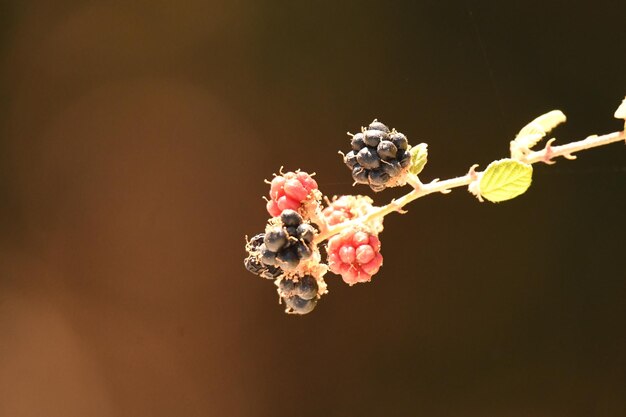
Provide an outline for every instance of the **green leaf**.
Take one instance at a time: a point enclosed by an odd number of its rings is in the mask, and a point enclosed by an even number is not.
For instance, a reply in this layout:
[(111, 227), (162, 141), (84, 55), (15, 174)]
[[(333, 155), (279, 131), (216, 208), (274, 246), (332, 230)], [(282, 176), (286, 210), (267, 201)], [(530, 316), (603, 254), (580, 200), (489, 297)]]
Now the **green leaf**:
[(419, 174), (423, 169), (427, 161), (427, 143), (421, 143), (413, 147), (409, 150), (411, 157), (410, 172), (415, 175)]
[(546, 135), (549, 132), (558, 125), (566, 121), (566, 116), (559, 110), (553, 110), (538, 117), (521, 129), (514, 140), (510, 142), (510, 150), (512, 159), (522, 160), (539, 141), (541, 141)]
[(503, 159), (501, 160), (492, 162), (486, 169), (482, 175), (479, 186), (481, 196), (492, 202), (499, 202), (508, 200), (516, 197), (524, 193), (530, 186), (532, 179), (532, 166), (512, 159)]
[(558, 125), (566, 121), (566, 116), (559, 110), (553, 110), (538, 117), (521, 129), (517, 136), (520, 137), (536, 134), (540, 134), (544, 136)]

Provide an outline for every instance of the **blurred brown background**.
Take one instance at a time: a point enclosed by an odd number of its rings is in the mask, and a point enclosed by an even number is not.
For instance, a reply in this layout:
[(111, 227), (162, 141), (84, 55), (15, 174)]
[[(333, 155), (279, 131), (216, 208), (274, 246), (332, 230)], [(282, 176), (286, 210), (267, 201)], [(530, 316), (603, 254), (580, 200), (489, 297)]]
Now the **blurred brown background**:
[[(611, 116), (626, 92), (626, 7), (623, 1), (566, 2), (512, 1), (507, 2), (243, 1), (0, 1), (0, 416), (533, 416), (626, 416), (626, 244), (626, 147), (618, 144), (580, 154), (579, 161), (536, 167), (533, 186), (522, 198), (496, 205), (479, 203), (464, 191), (430, 197), (410, 205), (409, 214), (389, 216), (382, 238), (385, 265), (372, 284), (349, 287), (329, 276), (330, 293), (305, 318), (284, 315), (271, 284), (247, 273), (242, 266), (244, 237), (260, 231), (267, 217), (261, 197), (268, 191), (263, 181), (282, 166), (315, 171), (321, 188), (328, 195), (356, 192), (336, 152), (348, 147), (346, 132), (377, 118), (406, 133), (412, 142), (428, 141), (431, 156), (423, 180), (463, 175), (472, 163), (486, 164), (507, 154), (509, 140), (528, 120), (555, 107), (564, 110), (570, 121), (555, 133), (562, 142), (622, 128)], [(374, 196), (380, 204), (402, 193), (393, 189)]]

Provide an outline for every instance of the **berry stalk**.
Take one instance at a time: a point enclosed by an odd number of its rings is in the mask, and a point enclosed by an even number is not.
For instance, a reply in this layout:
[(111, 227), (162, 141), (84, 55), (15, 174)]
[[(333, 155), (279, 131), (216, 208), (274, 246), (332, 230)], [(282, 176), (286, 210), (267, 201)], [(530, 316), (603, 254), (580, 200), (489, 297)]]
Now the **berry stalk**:
[[(441, 181), (437, 179), (427, 184), (423, 184), (415, 174), (407, 174), (406, 181), (414, 190), (384, 206), (376, 207), (368, 214), (330, 227), (323, 233), (317, 235), (314, 244), (318, 244), (345, 230), (353, 228), (361, 224), (367, 224), (377, 219), (381, 219), (388, 214), (395, 212), (400, 212), (405, 205), (421, 197), (438, 192), (446, 194), (454, 188), (470, 185), (482, 176), (484, 172), (474, 170), (475, 164), (466, 175)], [(553, 158), (562, 157), (569, 159), (575, 159), (573, 153), (617, 142), (626, 140), (626, 131), (620, 131), (600, 136), (594, 135), (582, 140), (559, 146), (550, 146), (554, 139), (549, 140), (543, 150), (528, 153), (519, 160), (530, 165), (539, 162), (554, 164)]]

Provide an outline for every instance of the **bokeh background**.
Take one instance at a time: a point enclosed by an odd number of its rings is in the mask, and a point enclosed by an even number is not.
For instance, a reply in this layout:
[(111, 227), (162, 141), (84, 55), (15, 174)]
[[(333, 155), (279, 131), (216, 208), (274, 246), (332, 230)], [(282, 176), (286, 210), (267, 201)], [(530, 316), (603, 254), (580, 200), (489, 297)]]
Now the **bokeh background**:
[[(622, 129), (612, 115), (626, 92), (626, 6), (623, 1), (566, 2), (562, 1), (316, 1), (11, 1), (0, 1), (0, 416), (480, 416), (537, 417), (626, 415), (626, 147), (617, 144), (582, 153), (577, 161), (536, 167), (532, 188), (519, 199), (499, 204), (481, 204), (463, 190), (416, 201), (405, 215), (390, 215), (382, 237), (385, 265), (372, 284), (349, 287), (329, 275), (330, 292), (311, 315), (300, 317), (284, 315), (271, 284), (243, 270), (244, 238), (264, 229), (264, 181), (280, 168), (312, 170), (326, 195), (369, 192), (354, 188), (336, 150), (349, 148), (346, 133), (376, 118), (406, 133), (412, 142), (428, 141), (431, 156), (423, 180), (463, 175), (472, 163), (486, 164), (507, 154), (509, 141), (527, 121), (557, 107), (570, 117), (555, 133), (562, 142)], [(403, 193), (396, 188), (374, 196), (379, 205)]]

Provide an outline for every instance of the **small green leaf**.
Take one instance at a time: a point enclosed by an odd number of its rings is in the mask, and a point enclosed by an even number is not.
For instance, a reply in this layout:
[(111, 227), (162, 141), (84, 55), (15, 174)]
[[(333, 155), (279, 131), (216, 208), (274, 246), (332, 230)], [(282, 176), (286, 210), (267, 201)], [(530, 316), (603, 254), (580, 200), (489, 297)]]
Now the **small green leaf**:
[(558, 125), (566, 121), (566, 116), (559, 110), (553, 110), (538, 117), (521, 129), (517, 136), (519, 138), (527, 136), (539, 135), (542, 139), (544, 136)]
[(411, 157), (410, 172), (415, 175), (419, 174), (423, 169), (427, 161), (427, 143), (421, 143), (413, 147), (409, 150)]
[(515, 139), (510, 144), (511, 156), (515, 159), (522, 159), (524, 155), (528, 153), (545, 135), (558, 125), (566, 121), (566, 117), (560, 110), (554, 110), (538, 117), (521, 129)]
[(530, 186), (532, 179), (532, 166), (512, 159), (504, 159), (492, 162), (486, 169), (482, 175), (479, 186), (481, 196), (492, 202), (500, 202), (514, 198), (524, 193)]

